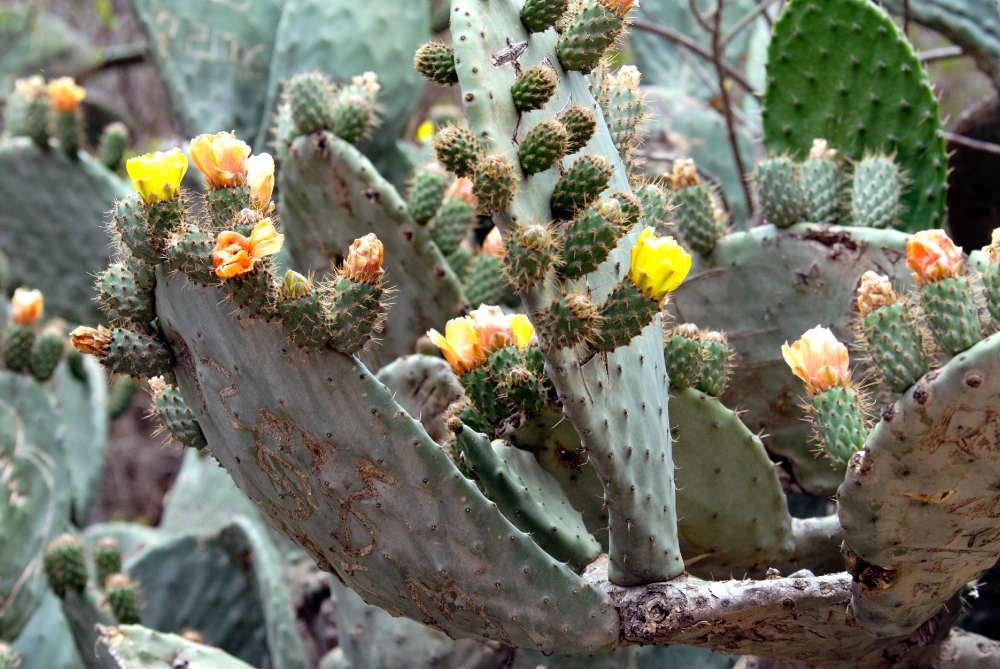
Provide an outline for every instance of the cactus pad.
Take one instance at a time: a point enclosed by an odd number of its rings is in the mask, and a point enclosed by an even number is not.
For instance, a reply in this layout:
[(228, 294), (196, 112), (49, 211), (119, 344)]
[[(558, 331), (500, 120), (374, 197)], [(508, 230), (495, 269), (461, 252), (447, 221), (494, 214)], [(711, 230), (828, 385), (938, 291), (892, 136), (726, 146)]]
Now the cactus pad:
[(929, 370), (929, 360), (924, 348), (922, 335), (918, 327), (913, 313), (904, 301), (877, 308), (861, 319), (860, 328), (875, 369), (883, 381), (893, 392), (902, 393)]
[(596, 270), (599, 265), (606, 260), (611, 250), (616, 244), (623, 231), (619, 225), (609, 220), (599, 211), (591, 206), (578, 213), (574, 221), (569, 224), (564, 233), (563, 252), (564, 264), (559, 271), (562, 276), (569, 279), (578, 278)]
[(835, 387), (829, 390), (818, 393), (813, 397), (810, 408), (810, 413), (815, 423), (817, 441), (836, 470), (843, 471), (852, 455), (863, 448), (867, 433), (863, 408), (858, 392), (852, 388)]
[(801, 220), (805, 213), (805, 195), (798, 166), (788, 157), (775, 157), (757, 163), (754, 175), (766, 221), (782, 228), (788, 227)]
[(408, 206), (410, 214), (418, 223), (425, 224), (433, 217), (441, 204), (449, 184), (446, 175), (442, 173), (439, 167), (426, 166), (416, 171), (408, 197)]
[(564, 127), (558, 121), (550, 120), (538, 124), (529, 131), (521, 142), (519, 149), (519, 161), (524, 174), (531, 175), (549, 169), (557, 161), (565, 155), (568, 136)]
[(556, 118), (567, 129), (568, 139), (566, 150), (567, 155), (571, 155), (583, 149), (594, 135), (598, 119), (592, 110), (583, 105), (574, 105), (559, 113)]
[(831, 158), (810, 158), (803, 162), (800, 173), (805, 202), (804, 220), (808, 222), (832, 224), (836, 222), (840, 214), (841, 186), (841, 171), (837, 162)]
[(901, 212), (901, 200), (902, 184), (898, 166), (890, 158), (883, 156), (871, 156), (861, 160), (854, 168), (853, 183), (851, 194), (851, 212), (853, 224), (861, 227), (894, 228)]
[(558, 81), (556, 73), (552, 68), (546, 65), (537, 65), (525, 70), (510, 89), (516, 109), (521, 112), (526, 112), (542, 108), (551, 98), (555, 91)]
[(579, 211), (595, 202), (603, 191), (608, 187), (613, 171), (612, 165), (602, 156), (595, 154), (588, 154), (577, 159), (556, 184), (551, 197), (552, 214), (558, 218), (571, 218)]
[(981, 325), (972, 287), (967, 277), (960, 276), (926, 284), (920, 288), (921, 301), (930, 331), (934, 339), (947, 356), (955, 355), (969, 348), (981, 339)]

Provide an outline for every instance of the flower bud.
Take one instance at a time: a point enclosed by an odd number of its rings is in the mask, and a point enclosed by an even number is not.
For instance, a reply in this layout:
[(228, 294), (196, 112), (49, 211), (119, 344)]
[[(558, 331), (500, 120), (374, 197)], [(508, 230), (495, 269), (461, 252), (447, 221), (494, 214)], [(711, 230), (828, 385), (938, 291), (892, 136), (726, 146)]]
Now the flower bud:
[(44, 297), (38, 289), (30, 290), (22, 287), (16, 289), (12, 299), (11, 308), (11, 321), (16, 324), (28, 327), (34, 326), (40, 319), (44, 310)]
[(370, 233), (354, 241), (344, 263), (343, 270), (344, 275), (357, 282), (376, 284), (383, 274), (381, 267), (384, 257), (384, 246), (374, 233)]
[(287, 270), (279, 287), (279, 292), (282, 299), (298, 299), (308, 295), (313, 291), (313, 286), (310, 279), (292, 270)]
[(97, 329), (81, 326), (70, 333), (71, 342), (75, 349), (81, 353), (93, 355), (99, 358), (103, 358), (106, 354), (112, 338), (112, 331), (100, 325)]
[(251, 157), (247, 161), (247, 173), (246, 180), (251, 189), (251, 196), (254, 208), (263, 213), (268, 213), (271, 207), (271, 197), (273, 192), (275, 164), (271, 155), (267, 153), (262, 153)]
[(787, 341), (782, 347), (783, 358), (794, 374), (804, 382), (808, 391), (811, 396), (838, 386), (845, 387), (850, 383), (849, 355), (846, 346), (837, 340), (829, 329), (817, 326), (803, 334), (801, 338), (789, 347)]
[(698, 185), (700, 181), (695, 163), (693, 159), (675, 159), (673, 165), (673, 170), (671, 174), (667, 175), (674, 190), (681, 190), (693, 186)]
[(866, 271), (862, 277), (858, 290), (858, 308), (862, 318), (879, 308), (893, 304), (898, 300), (888, 277), (879, 275), (872, 271)]
[(838, 152), (834, 149), (829, 148), (827, 140), (818, 138), (813, 140), (812, 146), (808, 155), (808, 160), (827, 159), (832, 160), (836, 158)]
[[(474, 182), (469, 177), (460, 177), (451, 183), (445, 193), (445, 197), (462, 200), (474, 208), (478, 208), (477, 200), (474, 193)], [(436, 162), (431, 165), (438, 165)]]
[(907, 267), (913, 270), (913, 276), (919, 286), (960, 275), (963, 269), (962, 251), (952, 241), (942, 229), (918, 231), (908, 239), (906, 249)]

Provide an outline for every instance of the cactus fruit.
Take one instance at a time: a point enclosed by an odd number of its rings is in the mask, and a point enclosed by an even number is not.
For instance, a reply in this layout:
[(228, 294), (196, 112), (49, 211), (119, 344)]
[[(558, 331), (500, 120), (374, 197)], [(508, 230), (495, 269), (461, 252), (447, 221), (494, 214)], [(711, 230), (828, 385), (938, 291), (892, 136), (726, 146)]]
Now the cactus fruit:
[(851, 195), (851, 212), (854, 225), (865, 227), (882, 228), (894, 228), (900, 216), (901, 178), (898, 167), (891, 157), (884, 156), (867, 156), (855, 165)]
[(44, 568), (50, 586), (56, 596), (61, 598), (68, 592), (74, 592), (82, 595), (86, 591), (87, 581), (87, 571), (84, 556), (84, 547), (80, 540), (68, 533), (62, 535), (53, 541), (46, 547), (44, 555)]
[(116, 171), (121, 166), (130, 136), (127, 126), (120, 122), (115, 122), (106, 126), (102, 133), (98, 149), (99, 160), (105, 167), (112, 171)]
[(204, 449), (208, 445), (196, 418), (176, 387), (168, 385), (161, 375), (150, 379), (150, 388), (152, 392), (154, 404), (153, 409), (163, 428), (184, 447), (199, 449)]
[(437, 132), (434, 137), (434, 148), (437, 159), (446, 169), (454, 173), (459, 177), (473, 177), (479, 164), (483, 157), (483, 150), (479, 141), (468, 129), (455, 125), (448, 125)]
[(816, 394), (813, 398), (810, 407), (811, 415), (815, 421), (817, 440), (826, 455), (831, 461), (835, 469), (843, 471), (852, 455), (863, 449), (868, 432), (865, 426), (863, 402), (855, 388), (836, 387)]
[(77, 350), (95, 355), (109, 371), (144, 378), (161, 375), (169, 373), (173, 362), (173, 355), (165, 344), (157, 337), (121, 328), (107, 329), (100, 325), (98, 329), (79, 327), (71, 333), (72, 341)]
[(838, 151), (829, 147), (825, 139), (814, 139), (808, 157), (803, 163), (801, 169), (801, 178), (805, 203), (804, 219), (810, 222), (832, 224), (836, 222), (840, 214), (841, 182), (841, 171), (836, 159)]
[(105, 588), (109, 577), (122, 572), (122, 550), (117, 540), (112, 537), (103, 537), (98, 540), (93, 552), (95, 571), (98, 585), (101, 589)]
[(454, 50), (440, 42), (429, 42), (418, 49), (414, 58), (414, 65), (418, 73), (428, 81), (444, 86), (448, 86), (459, 82), (455, 66), (455, 57)]
[(322, 72), (314, 71), (293, 76), (286, 85), (282, 100), (288, 105), (294, 135), (307, 135), (323, 130), (331, 130), (333, 123), (331, 105), (333, 90), (329, 80)]
[(622, 226), (615, 220), (610, 220), (606, 213), (615, 219), (619, 219), (620, 212), (601, 203), (596, 207), (588, 207), (579, 212), (563, 231), (563, 253), (564, 263), (560, 270), (561, 276), (570, 279), (578, 278), (597, 269), (598, 265), (604, 261), (623, 233)]
[(333, 97), (331, 115), (332, 121), (331, 132), (351, 144), (356, 144), (370, 136), (372, 130), (381, 123), (377, 115), (376, 97), (381, 87), (375, 74), (371, 72), (352, 77), (352, 83), (339, 89)]
[(443, 254), (450, 256), (456, 252), (461, 244), (468, 238), (470, 232), (478, 220), (474, 205), (470, 204), (468, 200), (455, 197), (446, 197), (442, 202), (429, 226), (431, 237)]
[(416, 172), (408, 197), (408, 206), (410, 214), (417, 223), (424, 224), (431, 220), (434, 216), (441, 204), (449, 185), (448, 179), (442, 168), (436, 163), (428, 163)]
[(915, 317), (907, 303), (896, 295), (888, 278), (870, 271), (863, 274), (858, 291), (858, 304), (860, 316), (859, 328), (872, 363), (882, 380), (893, 392), (902, 393), (929, 370), (929, 360), (924, 348), (923, 337)]
[(520, 10), (520, 17), (526, 29), (531, 33), (540, 33), (556, 25), (569, 8), (569, 0), (527, 0)]
[(550, 120), (536, 125), (526, 134), (519, 147), (519, 162), (524, 173), (530, 175), (547, 170), (565, 155), (568, 138), (565, 128), (558, 121)]
[[(669, 214), (672, 221), (676, 223), (678, 231), (691, 250), (703, 256), (709, 255), (715, 247), (717, 241), (724, 231), (716, 217), (713, 199), (708, 185), (701, 182), (693, 161), (680, 159), (674, 162), (673, 171), (669, 176), (673, 190), (671, 203), (673, 207)], [(656, 191), (646, 191), (646, 198), (655, 208), (652, 216), (664, 216), (666, 206)]]
[(600, 316), (598, 308), (582, 293), (575, 292), (564, 296), (554, 302), (540, 315), (537, 325), (539, 337), (549, 345), (557, 349), (572, 348), (593, 342), (597, 336)]
[(664, 333), (664, 350), (667, 372), (671, 386), (682, 389), (695, 386), (701, 377), (701, 368), (703, 355), (700, 343), (700, 332), (698, 326), (691, 323), (679, 324), (671, 333)]
[[(519, 178), (515, 170), (515, 166), (503, 156), (494, 154), (483, 157), (476, 167), (473, 178), (474, 182), (474, 187), (473, 191), (481, 211), (488, 213), (502, 212), (508, 208), (519, 186)], [(538, 146), (538, 155), (533, 157), (543, 161), (544, 151), (557, 151), (558, 147), (550, 146), (546, 147)]]
[(141, 612), (139, 604), (136, 584), (132, 582), (128, 575), (118, 573), (110, 576), (104, 584), (106, 596), (111, 609), (119, 623), (123, 625), (138, 625), (142, 623)]
[(766, 221), (782, 228), (788, 227), (800, 221), (805, 214), (805, 194), (799, 167), (787, 156), (770, 158), (757, 164), (754, 175)]
[(520, 225), (512, 235), (504, 256), (507, 274), (516, 288), (522, 290), (539, 286), (545, 281), (546, 276), (562, 262), (560, 256), (560, 241), (555, 232), (545, 225), (536, 224)]
[(33, 348), (36, 336), (35, 331), (33, 327), (21, 325), (12, 322), (7, 326), (4, 343), (4, 362), (7, 368), (12, 371), (26, 373), (30, 372)]
[(637, 137), (640, 124), (645, 117), (643, 97), (639, 90), (640, 74), (635, 66), (623, 66), (616, 74), (605, 74), (601, 86), (599, 101), (614, 144), (624, 162), (628, 165), (630, 151)]
[(583, 149), (589, 142), (595, 133), (597, 125), (597, 118), (592, 110), (583, 105), (576, 105), (563, 110), (556, 116), (556, 120), (560, 122), (567, 131), (568, 139), (566, 146), (566, 155), (572, 155)]
[(578, 212), (594, 203), (610, 183), (613, 170), (612, 166), (604, 156), (593, 154), (587, 154), (578, 158), (568, 170), (561, 176), (552, 193), (551, 200), (552, 214), (558, 218), (572, 218)]
[(553, 68), (547, 65), (538, 65), (527, 69), (519, 77), (511, 88), (511, 93), (515, 108), (520, 112), (527, 112), (542, 108), (553, 96), (558, 82), (558, 78)]
[[(658, 234), (666, 234), (667, 228), (671, 222), (671, 209), (669, 196), (656, 184), (648, 183), (636, 189), (635, 194), (640, 203), (640, 221), (644, 226), (654, 228)], [(695, 199), (697, 205), (703, 201), (700, 197)], [(682, 238), (687, 239), (683, 233), (681, 233)]]
[(701, 365), (696, 382), (693, 384), (696, 389), (715, 397), (721, 395), (725, 390), (729, 377), (732, 351), (724, 334), (716, 331), (700, 332), (701, 350)]
[(566, 70), (588, 74), (595, 68), (605, 53), (624, 33), (625, 20), (632, 3), (615, 0), (582, 0), (573, 4), (569, 14), (564, 16), (559, 39), (556, 46), (556, 52), (560, 62)]
[(35, 339), (31, 352), (30, 370), (35, 379), (41, 382), (46, 382), (51, 378), (62, 358), (65, 345), (65, 323), (57, 318), (47, 324)]
[(115, 263), (98, 276), (97, 284), (101, 303), (111, 322), (124, 324), (139, 328), (145, 328), (155, 317), (154, 299), (152, 290), (140, 286), (140, 281), (125, 263)]

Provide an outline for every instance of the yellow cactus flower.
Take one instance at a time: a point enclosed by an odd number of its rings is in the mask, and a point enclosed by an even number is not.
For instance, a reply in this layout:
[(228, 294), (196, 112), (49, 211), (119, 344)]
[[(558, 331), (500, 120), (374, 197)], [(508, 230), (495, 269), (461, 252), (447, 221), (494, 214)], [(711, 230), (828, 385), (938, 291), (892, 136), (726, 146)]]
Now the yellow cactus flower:
[(505, 348), (513, 343), (513, 336), (512, 325), (499, 306), (482, 305), (470, 314), (484, 358), (495, 351)]
[(515, 314), (508, 317), (512, 331), (514, 344), (523, 351), (528, 347), (535, 334), (535, 329), (525, 314)]
[(505, 254), (504, 245), (499, 230), (494, 226), (484, 240), (481, 249), (482, 253), (494, 256), (499, 258), (503, 258)]
[(384, 257), (384, 246), (374, 233), (369, 233), (363, 237), (355, 240), (352, 245), (343, 266), (343, 275), (356, 282), (376, 284), (384, 273), (381, 267)]
[(267, 213), (271, 206), (271, 198), (274, 186), (274, 178), (275, 164), (271, 155), (267, 153), (261, 153), (251, 157), (247, 161), (247, 167), (246, 180), (251, 190), (251, 196), (254, 208), (258, 211)]
[(418, 142), (425, 143), (433, 139), (434, 133), (434, 126), (433, 122), (429, 120), (425, 120), (418, 128), (416, 137)]
[(647, 226), (641, 231), (632, 252), (629, 278), (645, 295), (657, 301), (662, 301), (666, 294), (676, 289), (683, 281), (690, 270), (692, 261), (691, 256), (671, 237), (657, 237), (653, 229)]
[(233, 132), (222, 132), (214, 134), (202, 134), (191, 140), (190, 151), (193, 162), (206, 177), (210, 189), (239, 187), (246, 183), (248, 168), (247, 162), (251, 149), (249, 145), (235, 137)]
[(782, 347), (783, 358), (794, 374), (804, 382), (808, 391), (811, 396), (838, 386), (845, 387), (850, 383), (849, 355), (846, 346), (837, 340), (829, 329), (818, 326), (803, 334), (801, 338), (789, 347), (787, 341)]
[(11, 321), (18, 325), (29, 327), (34, 326), (40, 319), (44, 310), (44, 297), (38, 289), (30, 290), (22, 287), (16, 289), (12, 298), (11, 309)]
[(463, 317), (450, 320), (446, 323), (444, 335), (433, 329), (427, 333), (432, 343), (440, 349), (445, 358), (452, 366), (455, 372), (460, 376), (477, 367), (485, 360), (479, 342), (479, 338), (471, 318)]
[(919, 286), (960, 275), (963, 269), (962, 250), (956, 246), (942, 229), (918, 231), (906, 242), (907, 268), (913, 270), (913, 276)]
[(227, 231), (219, 233), (216, 245), (212, 253), (213, 264), (217, 275), (222, 278), (232, 278), (252, 271), (261, 258), (278, 252), (283, 247), (284, 235), (278, 234), (270, 218), (265, 218), (257, 224), (248, 238), (237, 232)]
[(97, 329), (81, 326), (70, 333), (71, 342), (75, 349), (82, 353), (103, 357), (109, 348), (112, 337), (112, 331), (100, 325)]
[(75, 81), (72, 77), (62, 77), (50, 81), (48, 85), (48, 93), (55, 111), (62, 113), (73, 113), (79, 108), (79, 104), (86, 97), (86, 90), (82, 87), (77, 85)]
[(132, 158), (127, 161), (126, 169), (135, 187), (148, 205), (174, 199), (179, 195), (181, 182), (188, 168), (188, 158), (178, 148), (165, 152), (158, 152)]

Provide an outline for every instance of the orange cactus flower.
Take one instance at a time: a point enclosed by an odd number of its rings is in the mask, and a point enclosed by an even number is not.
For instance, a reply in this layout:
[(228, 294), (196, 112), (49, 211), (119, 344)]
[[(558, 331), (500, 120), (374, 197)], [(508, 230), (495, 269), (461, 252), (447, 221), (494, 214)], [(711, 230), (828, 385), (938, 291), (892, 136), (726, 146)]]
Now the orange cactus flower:
[(274, 178), (275, 164), (271, 155), (267, 153), (263, 153), (250, 157), (247, 161), (247, 169), (246, 180), (251, 190), (251, 196), (254, 208), (259, 212), (267, 213), (271, 207), (271, 198), (274, 186)]
[(849, 356), (846, 346), (837, 340), (829, 329), (818, 326), (803, 334), (801, 338), (789, 347), (787, 341), (782, 347), (783, 358), (794, 374), (804, 382), (808, 391), (811, 396), (838, 386), (846, 387), (850, 381)]
[(62, 113), (72, 113), (78, 110), (80, 102), (86, 97), (86, 90), (82, 87), (77, 85), (75, 81), (72, 77), (62, 77), (50, 81), (48, 85), (48, 93), (55, 111)]
[(451, 365), (456, 373), (460, 376), (481, 365), (485, 358), (482, 354), (478, 336), (471, 318), (465, 317), (450, 320), (446, 323), (444, 335), (433, 329), (427, 333), (432, 343), (440, 349), (445, 358)]
[(534, 336), (534, 328), (524, 315), (504, 315), (500, 307), (483, 305), (468, 316), (447, 321), (444, 335), (432, 329), (427, 334), (433, 344), (440, 349), (457, 374), (462, 375), (481, 366), (493, 352), (515, 344), (522, 350), (526, 349)]
[(75, 349), (82, 353), (103, 357), (109, 348), (112, 337), (112, 331), (100, 325), (97, 329), (81, 326), (70, 333), (71, 342)]
[(284, 235), (278, 234), (270, 218), (265, 218), (257, 224), (248, 238), (237, 232), (227, 231), (219, 233), (216, 245), (212, 253), (213, 264), (217, 275), (222, 278), (232, 278), (252, 271), (261, 258), (278, 252), (283, 247)]
[(355, 240), (350, 249), (342, 271), (347, 278), (357, 282), (375, 284), (381, 278), (383, 271), (381, 267), (384, 257), (384, 246), (373, 232), (363, 237)]
[(39, 290), (29, 290), (23, 287), (16, 289), (12, 299), (11, 321), (18, 325), (29, 327), (34, 326), (40, 319), (44, 310), (44, 297)]
[(620, 18), (625, 18), (625, 17), (636, 3), (635, 0), (598, 0), (600, 4), (605, 6)]
[(953, 243), (942, 229), (918, 231), (907, 242), (906, 252), (907, 258), (907, 267), (913, 270), (913, 276), (919, 286), (960, 275), (963, 269), (962, 250)]
[(499, 258), (503, 258), (505, 254), (505, 248), (499, 230), (494, 226), (483, 241), (482, 248), (482, 253), (494, 256)]
[(514, 340), (512, 325), (499, 306), (482, 305), (470, 314), (484, 357), (495, 351), (502, 349), (513, 344)]
[(211, 189), (239, 187), (246, 184), (248, 167), (247, 160), (251, 151), (250, 146), (235, 137), (234, 133), (227, 132), (213, 134), (202, 134), (192, 139), (190, 147), (191, 158), (200, 171), (204, 174)]
[(165, 152), (158, 152), (132, 158), (127, 161), (126, 168), (130, 178), (146, 203), (150, 205), (160, 202), (174, 199), (178, 196), (182, 180), (188, 168), (188, 158), (178, 148)]

